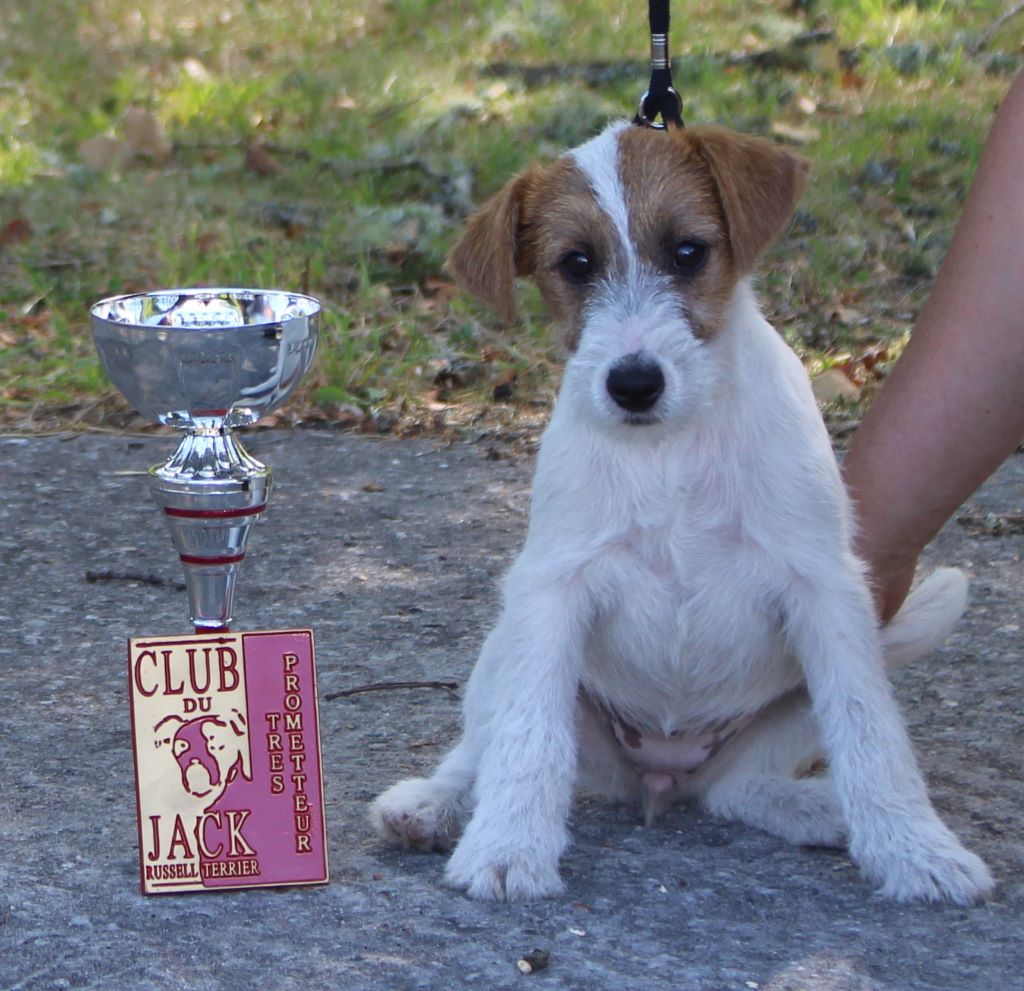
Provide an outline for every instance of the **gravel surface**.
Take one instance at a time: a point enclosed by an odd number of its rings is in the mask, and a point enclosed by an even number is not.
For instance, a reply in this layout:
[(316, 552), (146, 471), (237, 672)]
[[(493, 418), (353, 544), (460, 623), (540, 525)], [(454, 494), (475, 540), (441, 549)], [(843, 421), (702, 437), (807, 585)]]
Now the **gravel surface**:
[[(126, 636), (188, 632), (177, 561), (138, 471), (170, 454), (171, 437), (0, 438), (0, 685), (7, 711), (0, 741), (0, 988), (131, 991), (238, 988), (307, 989), (523, 988), (814, 991), (1024, 989), (1024, 844), (1021, 839), (1022, 747), (1021, 527), (997, 523), (1024, 510), (1024, 458), (1014, 457), (971, 502), (968, 522), (949, 524), (929, 554), (931, 562), (961, 565), (972, 573), (973, 603), (960, 629), (937, 655), (897, 673), (897, 686), (937, 807), (968, 845), (986, 858), (1000, 882), (993, 900), (978, 907), (898, 906), (879, 900), (841, 851), (793, 848), (769, 836), (680, 807), (646, 830), (636, 809), (586, 800), (576, 804), (573, 845), (562, 862), (568, 893), (558, 900), (514, 906), (475, 903), (441, 885), (442, 859), (384, 848), (366, 826), (366, 805), (384, 785), (432, 766), (458, 734), (458, 701), (439, 687), (367, 692), (328, 700), (329, 695), (379, 681), (464, 681), (494, 612), (497, 581), (525, 531), (531, 461), (493, 441), (453, 446), (302, 430), (251, 434), (246, 444), (277, 473), (269, 514), (252, 536), (237, 601), (237, 629), (311, 627), (316, 631), (332, 882), (324, 887), (144, 898), (138, 894), (136, 832), (124, 652)], [(516, 963), (535, 952), (544, 965), (525, 975)]]

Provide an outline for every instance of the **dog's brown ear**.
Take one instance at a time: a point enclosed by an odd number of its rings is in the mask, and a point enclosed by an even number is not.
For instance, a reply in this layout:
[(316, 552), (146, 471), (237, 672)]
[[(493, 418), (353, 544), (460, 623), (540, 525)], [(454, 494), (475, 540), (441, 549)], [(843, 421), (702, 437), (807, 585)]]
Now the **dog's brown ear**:
[(522, 241), (524, 205), (529, 192), (536, 182), (536, 170), (530, 170), (509, 182), (503, 189), (484, 204), (469, 220), (462, 236), (448, 256), (447, 265), (459, 286), (492, 307), (503, 321), (510, 323), (516, 321), (517, 311), (515, 281), (517, 276), (530, 274), (523, 262), (523, 245)]
[(781, 233), (792, 216), (803, 190), (809, 165), (806, 159), (765, 139), (736, 133), (719, 127), (695, 127), (688, 132), (711, 171), (720, 195), (729, 230), (729, 238), (735, 262), (741, 272), (749, 271), (763, 250)]

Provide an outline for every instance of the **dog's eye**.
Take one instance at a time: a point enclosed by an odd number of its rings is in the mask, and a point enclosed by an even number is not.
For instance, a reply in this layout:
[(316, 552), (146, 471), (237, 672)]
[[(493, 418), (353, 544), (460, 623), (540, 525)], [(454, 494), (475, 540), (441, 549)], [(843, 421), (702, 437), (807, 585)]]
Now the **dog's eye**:
[(682, 241), (674, 249), (672, 259), (673, 268), (679, 273), (688, 275), (695, 274), (704, 266), (708, 256), (708, 249), (706, 245), (691, 241)]
[(594, 272), (594, 265), (589, 255), (581, 251), (574, 251), (567, 254), (560, 262), (559, 267), (563, 274), (572, 282), (579, 284), (586, 283)]

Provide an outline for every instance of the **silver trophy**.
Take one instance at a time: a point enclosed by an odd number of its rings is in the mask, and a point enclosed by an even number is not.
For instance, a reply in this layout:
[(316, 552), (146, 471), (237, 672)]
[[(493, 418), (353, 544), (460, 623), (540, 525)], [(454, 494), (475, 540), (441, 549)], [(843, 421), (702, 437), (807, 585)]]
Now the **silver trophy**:
[(321, 304), (309, 296), (281, 291), (219, 288), (166, 290), (104, 299), (91, 307), (93, 332), (100, 359), (112, 382), (141, 414), (185, 431), (171, 459), (148, 470), (149, 488), (163, 513), (185, 571), (192, 619), (197, 633), (226, 631), (231, 623), (235, 583), (251, 526), (265, 510), (271, 486), (271, 470), (248, 454), (236, 438), (232, 428), (253, 423), (285, 401), (308, 368), (316, 350)]

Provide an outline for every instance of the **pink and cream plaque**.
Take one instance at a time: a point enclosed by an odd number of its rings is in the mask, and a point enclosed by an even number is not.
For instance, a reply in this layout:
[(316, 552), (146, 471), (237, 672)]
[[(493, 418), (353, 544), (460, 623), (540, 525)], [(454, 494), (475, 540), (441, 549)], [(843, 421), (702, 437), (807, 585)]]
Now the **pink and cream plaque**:
[(326, 883), (328, 873), (313, 637), (310, 630), (206, 634), (188, 636), (136, 638), (129, 640), (129, 672), (138, 809), (141, 886), (145, 894)]

